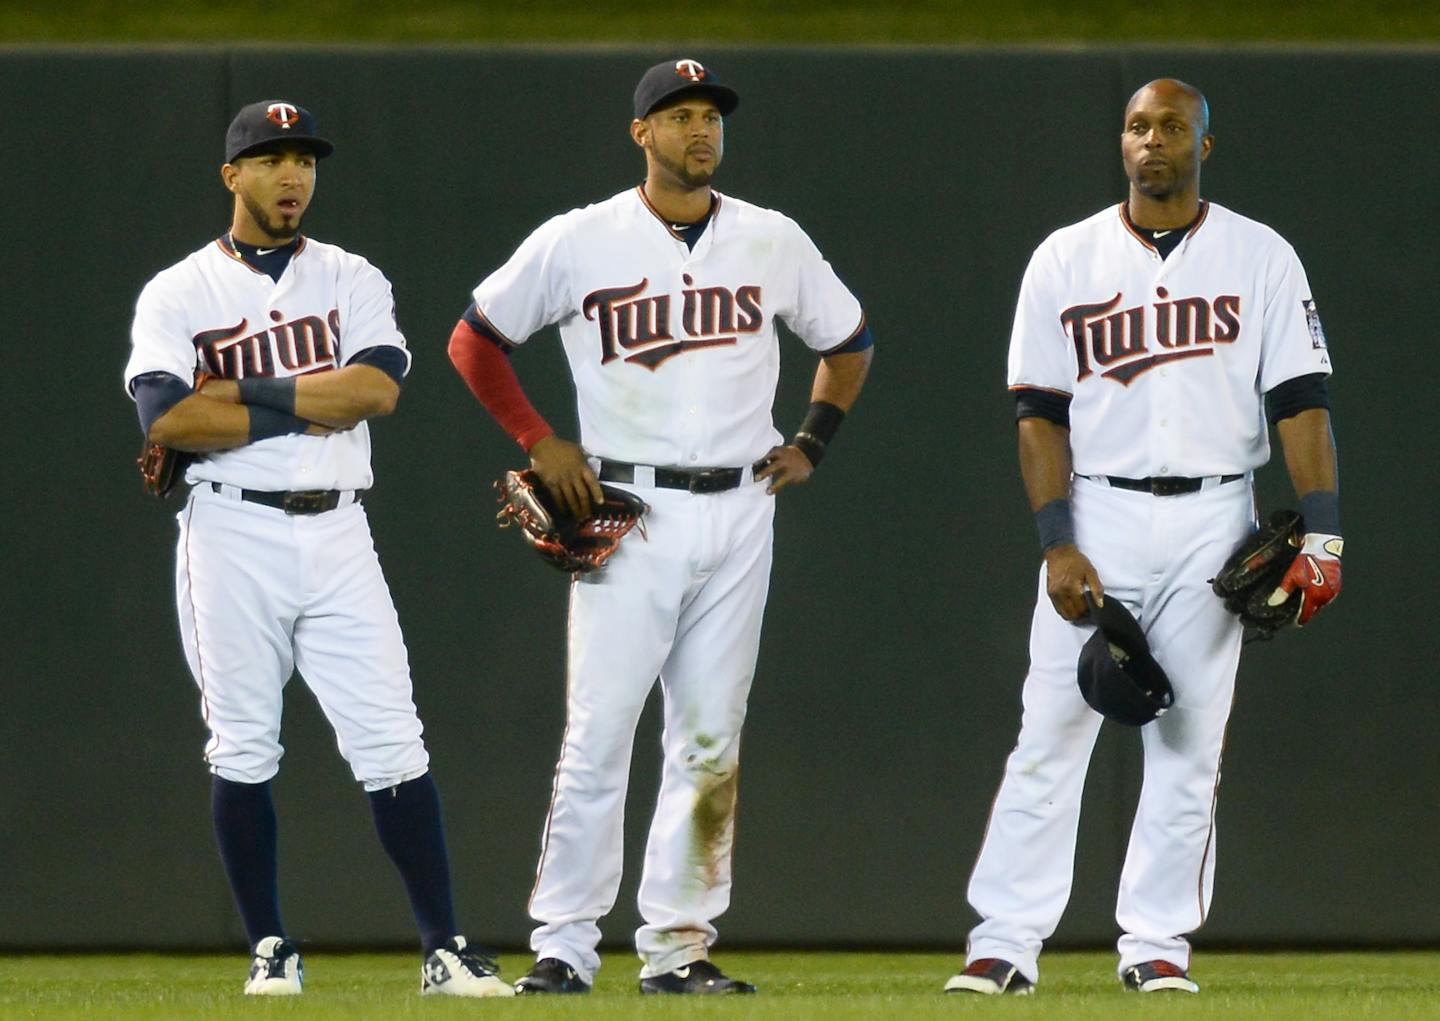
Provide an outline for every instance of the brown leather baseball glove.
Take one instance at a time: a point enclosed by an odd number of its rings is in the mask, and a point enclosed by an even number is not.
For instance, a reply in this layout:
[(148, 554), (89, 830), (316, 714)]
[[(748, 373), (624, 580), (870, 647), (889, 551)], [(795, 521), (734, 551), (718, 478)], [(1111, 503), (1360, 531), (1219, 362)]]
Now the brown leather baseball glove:
[(578, 520), (553, 499), (533, 469), (506, 472), (494, 485), (501, 506), (496, 518), (501, 528), (516, 524), (523, 538), (545, 561), (558, 569), (572, 573), (586, 573), (598, 569), (618, 550), (621, 539), (636, 527), (644, 538), (643, 516), (649, 509), (648, 505), (633, 493), (601, 483), (605, 498), (599, 505), (592, 505), (589, 516)]

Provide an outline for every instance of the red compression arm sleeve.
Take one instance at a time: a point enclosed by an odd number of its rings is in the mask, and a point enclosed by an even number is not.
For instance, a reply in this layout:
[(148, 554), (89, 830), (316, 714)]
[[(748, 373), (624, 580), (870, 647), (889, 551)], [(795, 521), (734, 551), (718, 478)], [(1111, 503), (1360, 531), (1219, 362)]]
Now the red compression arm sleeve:
[(448, 354), (457, 371), (480, 402), (508, 434), (525, 450), (555, 432), (533, 406), (523, 391), (507, 355), (496, 343), (480, 334), (462, 318), (457, 324), (449, 341)]

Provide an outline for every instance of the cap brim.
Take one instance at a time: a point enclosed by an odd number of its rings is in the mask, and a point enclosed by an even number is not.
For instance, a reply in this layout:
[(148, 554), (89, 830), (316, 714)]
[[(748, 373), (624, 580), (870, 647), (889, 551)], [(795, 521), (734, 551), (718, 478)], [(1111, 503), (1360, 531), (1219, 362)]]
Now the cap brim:
[(317, 158), (326, 158), (334, 153), (334, 145), (328, 141), (317, 136), (301, 135), (291, 135), (267, 139), (254, 143), (228, 156), (226, 162), (232, 162), (236, 159), (251, 155), (275, 146), (290, 144), (307, 144)]
[(711, 98), (722, 115), (727, 117), (739, 106), (739, 94), (726, 85), (701, 83), (687, 83), (655, 99), (644, 112), (637, 116), (644, 117), (687, 96), (698, 94)]

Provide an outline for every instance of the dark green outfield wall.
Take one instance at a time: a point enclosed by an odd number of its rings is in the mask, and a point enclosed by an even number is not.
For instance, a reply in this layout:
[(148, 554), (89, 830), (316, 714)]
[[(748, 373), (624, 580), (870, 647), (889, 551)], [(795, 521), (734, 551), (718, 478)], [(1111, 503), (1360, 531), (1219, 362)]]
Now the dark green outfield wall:
[[(964, 945), (966, 879), (1016, 726), (1038, 552), (1018, 478), (1003, 362), (1012, 303), (1027, 256), (1046, 233), (1123, 195), (1117, 140), (1123, 99), (1151, 76), (1178, 74), (1210, 94), (1216, 139), (1204, 192), (1281, 230), (1305, 260), (1338, 366), (1332, 390), (1344, 481), (1347, 592), (1309, 631), (1246, 651), (1225, 765), (1215, 908), (1198, 944), (1440, 942), (1436, 619), (1433, 602), (1437, 412), (1434, 397), (1437, 54), (1321, 51), (770, 50), (697, 52), (745, 97), (729, 126), (722, 190), (786, 211), (802, 222), (865, 304), (880, 343), (869, 387), (813, 484), (782, 496), (771, 607), (747, 733), (734, 904), (721, 926), (726, 943)], [(141, 495), (132, 463), (139, 432), (121, 385), (133, 299), (147, 278), (225, 228), (229, 204), (217, 176), (224, 125), (239, 104), (278, 95), (310, 105), (339, 152), (324, 164), (307, 231), (366, 255), (391, 276), (416, 363), (397, 416), (374, 427), (378, 485), (367, 505), (411, 649), (418, 699), (446, 804), (463, 923), (476, 938), (518, 946), (561, 725), (564, 584), (493, 527), (489, 480), (519, 457), (450, 370), (443, 345), (471, 287), (545, 217), (635, 184), (643, 166), (627, 135), (629, 90), (657, 50), (158, 50), (0, 52), (0, 266), (5, 314), (4, 684), (0, 736), (0, 946), (236, 946), (242, 939), (212, 846), (197, 700), (181, 657), (171, 596), (173, 510)], [(279, 792), (287, 920), (304, 939), (332, 944), (409, 942), (409, 913), (313, 700), (293, 684)], [(1108, 943), (1117, 870), (1138, 785), (1135, 735), (1106, 732), (1091, 772), (1075, 895), (1056, 942)], [(634, 872), (655, 783), (658, 736), (651, 713), (638, 737), (626, 886), (605, 933), (623, 944), (634, 925)], [(516, 365), (541, 410), (573, 430), (570, 388), (556, 342), (517, 353)], [(802, 413), (813, 360), (791, 340), (777, 417), (790, 430)], [(1278, 464), (1259, 485), (1266, 507), (1292, 499)]]

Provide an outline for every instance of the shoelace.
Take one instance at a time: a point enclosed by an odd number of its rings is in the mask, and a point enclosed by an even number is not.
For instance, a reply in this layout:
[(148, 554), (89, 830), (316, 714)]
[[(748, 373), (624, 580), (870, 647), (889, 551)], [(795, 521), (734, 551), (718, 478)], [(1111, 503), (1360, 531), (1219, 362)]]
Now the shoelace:
[(453, 951), (464, 967), (472, 973), (480, 977), (497, 974), (499, 969), (498, 962), (490, 951), (472, 946), (466, 946), (463, 950)]

